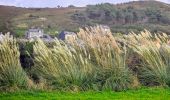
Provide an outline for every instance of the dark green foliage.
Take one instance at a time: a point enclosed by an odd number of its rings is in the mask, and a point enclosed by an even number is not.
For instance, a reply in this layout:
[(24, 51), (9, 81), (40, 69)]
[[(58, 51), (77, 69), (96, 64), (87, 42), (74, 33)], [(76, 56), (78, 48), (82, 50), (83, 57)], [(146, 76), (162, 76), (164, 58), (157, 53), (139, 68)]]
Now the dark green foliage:
[(20, 50), (19, 48), (20, 52), (20, 61), (23, 68), (28, 68), (26, 69), (31, 68), (32, 65), (33, 67), (33, 48), (34, 42), (19, 42), (19, 44)]
[[(94, 5), (87, 5), (86, 11), (77, 12), (72, 16), (74, 21), (81, 25), (88, 25), (105, 24), (110, 26), (113, 33), (120, 32), (124, 33), (128, 33), (132, 31), (138, 32), (142, 30), (140, 29), (146, 29), (149, 27), (151, 32), (166, 32), (170, 35), (170, 31), (167, 29), (170, 27), (164, 27), (168, 24), (170, 24), (170, 18), (168, 9), (168, 7), (164, 6), (162, 3), (149, 1), (144, 1), (146, 2), (134, 2), (134, 5), (133, 2), (126, 4), (119, 5), (115, 5), (107, 3)], [(138, 4), (139, 6), (139, 7), (137, 6)], [(143, 5), (144, 7), (141, 6)], [(133, 25), (133, 29), (132, 27)]]

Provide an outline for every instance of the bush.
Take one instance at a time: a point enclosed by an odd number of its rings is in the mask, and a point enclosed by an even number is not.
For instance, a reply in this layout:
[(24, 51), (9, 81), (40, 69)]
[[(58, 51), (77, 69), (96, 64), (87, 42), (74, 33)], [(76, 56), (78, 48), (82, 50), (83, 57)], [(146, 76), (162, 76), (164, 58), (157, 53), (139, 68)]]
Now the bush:
[(23, 68), (28, 70), (32, 68), (31, 67), (33, 66), (33, 55), (34, 57), (33, 52), (33, 48), (34, 42), (24, 41), (18, 41), (20, 54), (20, 61)]

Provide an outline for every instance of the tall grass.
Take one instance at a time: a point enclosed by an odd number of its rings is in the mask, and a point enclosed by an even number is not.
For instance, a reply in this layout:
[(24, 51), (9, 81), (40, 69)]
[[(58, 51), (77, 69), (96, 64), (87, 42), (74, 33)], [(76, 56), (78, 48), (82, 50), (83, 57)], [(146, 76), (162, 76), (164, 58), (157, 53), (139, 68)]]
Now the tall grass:
[(2, 89), (6, 89), (11, 87), (15, 87), (17, 88), (22, 87), (26, 87), (28, 84), (28, 78), (26, 74), (23, 70), (21, 66), (19, 56), (20, 58), (20, 54), (17, 43), (16, 44), (16, 39), (15, 39), (11, 36), (8, 34), (6, 34), (6, 36), (5, 34), (0, 42), (0, 88)]
[(35, 65), (34, 67), (37, 73), (41, 76), (47, 79), (53, 84), (57, 87), (60, 88), (58, 87), (66, 88), (74, 90), (79, 90), (83, 89), (88, 88), (88, 83), (93, 77), (93, 65), (90, 63), (89, 58), (85, 57), (83, 57), (81, 53), (77, 53), (76, 49), (72, 48), (73, 47), (70, 48), (64, 43), (56, 39), (54, 42), (54, 46), (51, 48), (47, 47), (43, 41), (42, 40), (38, 40), (36, 44), (34, 45), (35, 61)]
[(97, 77), (97, 83), (98, 81), (101, 85), (101, 88), (105, 90), (117, 90), (115, 91), (123, 90), (129, 88), (132, 82), (132, 78), (131, 73), (128, 68), (126, 63), (127, 53), (126, 47), (124, 45), (120, 45), (115, 39), (110, 31), (106, 31), (100, 26), (95, 26), (97, 27), (92, 27), (84, 29), (80, 29), (80, 32), (78, 33), (77, 34), (79, 38), (79, 39), (83, 41), (86, 49), (91, 56), (93, 64), (95, 64), (97, 73), (98, 73)]
[(78, 39), (70, 41), (70, 44), (66, 44), (62, 42), (61, 42), (56, 39), (52, 48), (47, 47), (44, 43), (44, 42), (40, 40), (36, 43), (34, 47), (35, 59), (35, 69), (39, 74), (47, 79), (51, 80), (52, 84), (56, 82), (57, 87), (66, 87), (75, 86), (81, 89), (86, 89), (88, 88), (102, 90), (102, 89), (113, 90), (120, 90), (125, 89), (129, 87), (131, 82), (131, 76), (129, 71), (125, 63), (126, 57), (126, 52), (125, 48), (119, 47), (114, 38), (111, 34), (111, 32), (106, 32), (99, 26), (91, 28), (86, 28), (86, 30), (80, 29), (80, 31), (78, 34)]
[(139, 68), (139, 77), (142, 83), (143, 83), (146, 85), (160, 85), (165, 86), (169, 84), (170, 77), (169, 76), (169, 66), (170, 68), (169, 62), (170, 60), (168, 56), (170, 52), (169, 51), (169, 47), (167, 43), (168, 41), (168, 37), (166, 34), (160, 35), (155, 35), (157, 34), (152, 35), (150, 32), (146, 31), (140, 34), (136, 35), (137, 34), (131, 34), (127, 37), (133, 37), (133, 41), (129, 41), (130, 47), (131, 45), (133, 49), (141, 58), (142, 59), (141, 66), (137, 67)]
[[(165, 34), (152, 34), (146, 30), (138, 34), (132, 33), (119, 37), (113, 36), (111, 32), (104, 29), (100, 26), (95, 26), (82, 29), (77, 33), (77, 39), (71, 39), (66, 42), (55, 39), (53, 43), (49, 45), (44, 42), (40, 39), (37, 40), (33, 46), (34, 64), (32, 73), (37, 75), (40, 80), (43, 79), (48, 83), (48, 86), (51, 86), (55, 89), (77, 91), (94, 89), (92, 90), (112, 90), (116, 91), (125, 90), (132, 87), (136, 83), (138, 86), (138, 79), (144, 86), (153, 85), (170, 86), (170, 51), (169, 36)], [(0, 88), (13, 87), (25, 87), (30, 85), (30, 80), (21, 66), (19, 58), (20, 54), (16, 40), (8, 34), (3, 37), (3, 39), (0, 43)], [(137, 58), (137, 64), (131, 64), (130, 57), (133, 61), (133, 57)], [(132, 68), (136, 68), (135, 70)]]

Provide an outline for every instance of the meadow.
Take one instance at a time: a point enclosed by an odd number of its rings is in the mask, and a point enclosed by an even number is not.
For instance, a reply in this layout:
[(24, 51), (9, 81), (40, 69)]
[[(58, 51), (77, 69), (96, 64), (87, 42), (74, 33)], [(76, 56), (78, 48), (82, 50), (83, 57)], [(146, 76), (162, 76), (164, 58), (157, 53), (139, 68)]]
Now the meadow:
[[(70, 38), (68, 41), (61, 41), (56, 38), (53, 43), (50, 44), (46, 43), (40, 39), (37, 39), (33, 45), (33, 51), (32, 55), (33, 65), (29, 70), (24, 68), (21, 64), (20, 59), (20, 54), (19, 45), (17, 39), (12, 36), (8, 34), (4, 35), (0, 43), (0, 92), (1, 90), (0, 97), (7, 99), (15, 99), (20, 97), (24, 98), (32, 96), (39, 96), (41, 100), (41, 96), (47, 99), (54, 96), (54, 98), (62, 96), (65, 98), (73, 98), (72, 94), (76, 93), (75, 97), (85, 99), (92, 98), (94, 92), (97, 99), (98, 98), (106, 97), (106, 99), (110, 99), (115, 96), (117, 96), (114, 98), (121, 99), (129, 98), (133, 99), (141, 97), (145, 99), (149, 97), (151, 99), (155, 98), (160, 99), (167, 98), (169, 97), (170, 75), (170, 46), (169, 37), (167, 34), (163, 33), (158, 34), (154, 33), (150, 33), (149, 31), (145, 30), (139, 33), (130, 33), (126, 35), (114, 35), (109, 31), (107, 31), (100, 26), (95, 26), (82, 29), (81, 28), (77, 34), (77, 38), (75, 39)], [(134, 97), (130, 96), (130, 95), (134, 94)], [(145, 92), (148, 91), (148, 94)], [(140, 87), (147, 87), (143, 88)], [(155, 88), (160, 87), (162, 88)]]

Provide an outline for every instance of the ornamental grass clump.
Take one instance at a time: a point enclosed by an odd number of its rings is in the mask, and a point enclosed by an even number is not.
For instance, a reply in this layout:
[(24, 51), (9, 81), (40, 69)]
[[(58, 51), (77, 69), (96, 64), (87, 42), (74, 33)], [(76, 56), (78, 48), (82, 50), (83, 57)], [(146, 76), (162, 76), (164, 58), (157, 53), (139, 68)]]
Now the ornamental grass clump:
[(99, 85), (100, 90), (112, 90), (116, 91), (125, 90), (130, 87), (132, 82), (132, 78), (131, 73), (126, 63), (127, 53), (126, 47), (125, 46), (118, 43), (115, 39), (110, 31), (111, 30), (106, 30), (101, 26), (98, 26), (94, 27), (87, 28), (83, 29), (80, 29), (80, 31), (78, 34), (77, 32), (78, 38), (84, 42), (84, 47), (89, 55), (91, 55), (91, 60), (92, 62), (95, 66), (95, 70), (97, 73), (96, 80)]
[(89, 88), (90, 82), (93, 78), (93, 66), (90, 62), (88, 57), (83, 56), (80, 49), (76, 49), (67, 45), (63, 42), (58, 40), (59, 39), (55, 39), (53, 47), (48, 47), (43, 41), (39, 39), (35, 44), (34, 47), (35, 60), (35, 64), (34, 69), (36, 73), (46, 79), (54, 86), (60, 89), (70, 89), (74, 91), (84, 90), (85, 89)]
[[(170, 54), (169, 49), (170, 49), (167, 43), (168, 43), (168, 37), (166, 34), (160, 35), (152, 34), (147, 31), (145, 31), (140, 34), (136, 35), (137, 34), (130, 34), (130, 38), (131, 36), (135, 39), (133, 41), (129, 41), (129, 45), (134, 51), (135, 52), (139, 55), (142, 61), (141, 62), (140, 66), (138, 66), (139, 76), (139, 78), (143, 84), (148, 85), (160, 85), (164, 86), (169, 85), (169, 81), (170, 79), (169, 75), (170, 69), (169, 71), (170, 66), (169, 61), (170, 63), (169, 54)], [(128, 35), (127, 37), (129, 37)]]
[(16, 39), (15, 39), (11, 36), (8, 34), (7, 34), (3, 36), (0, 42), (0, 87), (1, 89), (14, 88), (18, 88), (27, 87), (28, 85), (28, 80), (29, 80), (26, 74), (22, 68), (20, 62), (20, 54), (18, 46), (16, 42)]
[(53, 46), (52, 47), (48, 47), (42, 40), (38, 40), (34, 46), (35, 64), (34, 69), (35, 71), (38, 75), (43, 77), (48, 80), (54, 85), (59, 88), (63, 89), (64, 88), (70, 88), (74, 90), (84, 90), (88, 89), (107, 90), (114, 90), (118, 91), (120, 90), (124, 90), (130, 87), (132, 78), (131, 79), (131, 74), (125, 62), (126, 58), (126, 49), (125, 47), (118, 44), (115, 40), (110, 31), (108, 31), (104, 30), (101, 26), (95, 26), (97, 27), (93, 27), (84, 29), (80, 29), (80, 33), (77, 33), (78, 37), (75, 39), (67, 41), (66, 43), (57, 39), (55, 41)]

